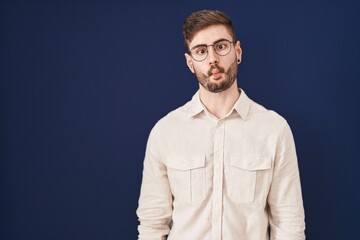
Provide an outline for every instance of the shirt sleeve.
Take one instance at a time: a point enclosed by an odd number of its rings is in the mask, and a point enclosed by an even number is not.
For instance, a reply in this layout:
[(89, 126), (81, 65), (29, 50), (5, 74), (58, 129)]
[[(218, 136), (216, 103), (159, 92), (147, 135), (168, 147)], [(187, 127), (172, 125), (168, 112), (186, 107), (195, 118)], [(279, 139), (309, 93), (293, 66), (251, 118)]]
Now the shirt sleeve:
[(137, 215), (140, 223), (138, 227), (138, 240), (165, 240), (170, 231), (172, 211), (172, 197), (167, 176), (167, 169), (161, 158), (159, 146), (154, 128), (149, 137), (146, 150), (143, 168), (143, 176), (139, 200), (138, 204)]
[(268, 198), (270, 231), (271, 240), (305, 240), (305, 229), (304, 212), (301, 189), (300, 179), (295, 145), (292, 133), (287, 123), (286, 123), (278, 143), (274, 166), (273, 178)]

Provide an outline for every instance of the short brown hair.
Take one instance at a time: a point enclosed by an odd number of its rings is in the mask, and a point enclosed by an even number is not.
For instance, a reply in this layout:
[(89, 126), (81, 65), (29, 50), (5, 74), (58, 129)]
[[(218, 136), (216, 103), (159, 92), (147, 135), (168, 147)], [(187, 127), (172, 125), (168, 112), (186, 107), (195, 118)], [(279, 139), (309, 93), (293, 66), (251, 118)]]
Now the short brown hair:
[(183, 33), (186, 50), (189, 51), (188, 45), (193, 39), (196, 34), (200, 31), (210, 26), (217, 25), (222, 25), (226, 27), (233, 39), (234, 44), (236, 41), (236, 37), (235, 30), (233, 26), (231, 18), (223, 12), (216, 10), (202, 10), (193, 13), (187, 17), (183, 24)]

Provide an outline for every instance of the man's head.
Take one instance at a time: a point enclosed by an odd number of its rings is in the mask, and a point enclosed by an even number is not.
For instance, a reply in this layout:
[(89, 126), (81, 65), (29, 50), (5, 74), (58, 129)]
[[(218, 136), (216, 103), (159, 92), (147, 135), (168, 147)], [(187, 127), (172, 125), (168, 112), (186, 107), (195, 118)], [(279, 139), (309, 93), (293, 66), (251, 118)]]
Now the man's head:
[(215, 10), (204, 10), (191, 14), (185, 21), (183, 25), (183, 32), (187, 53), (185, 53), (186, 61), (189, 68), (197, 77), (202, 87), (211, 92), (221, 92), (227, 90), (235, 82), (237, 75), (237, 65), (241, 60), (241, 53), (240, 42), (236, 40), (235, 32), (230, 18), (225, 13)]

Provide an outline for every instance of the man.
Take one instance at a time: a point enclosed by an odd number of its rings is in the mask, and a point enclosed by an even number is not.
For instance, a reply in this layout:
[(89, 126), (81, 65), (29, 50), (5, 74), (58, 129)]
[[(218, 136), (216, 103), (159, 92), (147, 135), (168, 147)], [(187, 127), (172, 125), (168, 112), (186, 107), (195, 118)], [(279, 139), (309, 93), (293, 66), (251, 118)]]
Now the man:
[(290, 128), (285, 120), (275, 112), (268, 110), (249, 99), (245, 93), (237, 84), (237, 66), (241, 61), (242, 51), (230, 19), (224, 12), (205, 10), (191, 14), (184, 23), (183, 32), (186, 46), (188, 51), (185, 55), (187, 65), (199, 82), (199, 90), (188, 103), (172, 112), (159, 121), (151, 131), (148, 141), (144, 163), (143, 178), (137, 214), (140, 222), (139, 228), (139, 240), (211, 240), (304, 240), (304, 214), (295, 146)]

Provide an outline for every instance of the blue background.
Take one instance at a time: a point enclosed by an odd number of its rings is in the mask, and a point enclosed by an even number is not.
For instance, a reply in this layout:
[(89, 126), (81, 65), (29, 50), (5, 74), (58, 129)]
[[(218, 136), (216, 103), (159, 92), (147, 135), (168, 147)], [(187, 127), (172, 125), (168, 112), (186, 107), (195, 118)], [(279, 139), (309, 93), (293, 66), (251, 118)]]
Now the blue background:
[(198, 87), (196, 80), (186, 67), (183, 54), (182, 23), (191, 12), (203, 9), (218, 9), (227, 12), (233, 19), (243, 50), (243, 60), (239, 68), (238, 83), (252, 99), (279, 113), (288, 120), (296, 140), (306, 213), (307, 239), (320, 240), (336, 240), (357, 239), (360, 226), (359, 121), (360, 83), (360, 1), (345, 0), (271, 1), (112, 1), (13, 1), (0, 2), (0, 51), (1, 66), (0, 105), (1, 109), (0, 128), (0, 240), (137, 239), (137, 218), (135, 214), (141, 181), (142, 165), (147, 137), (156, 121), (170, 111), (189, 100)]

